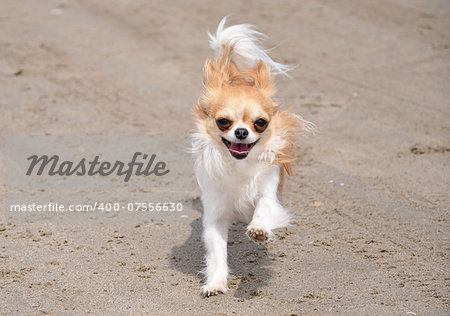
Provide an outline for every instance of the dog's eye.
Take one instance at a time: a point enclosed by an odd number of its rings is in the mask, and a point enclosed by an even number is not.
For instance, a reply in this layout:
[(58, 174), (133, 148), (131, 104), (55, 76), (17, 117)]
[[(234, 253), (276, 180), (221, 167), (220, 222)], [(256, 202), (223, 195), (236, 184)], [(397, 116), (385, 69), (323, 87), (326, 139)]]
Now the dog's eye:
[(261, 133), (262, 132), (267, 128), (268, 124), (269, 123), (265, 120), (263, 119), (259, 119), (255, 121), (254, 126), (256, 131)]
[(230, 120), (223, 118), (220, 119), (216, 121), (216, 122), (220, 130), (224, 131), (228, 130), (232, 123)]

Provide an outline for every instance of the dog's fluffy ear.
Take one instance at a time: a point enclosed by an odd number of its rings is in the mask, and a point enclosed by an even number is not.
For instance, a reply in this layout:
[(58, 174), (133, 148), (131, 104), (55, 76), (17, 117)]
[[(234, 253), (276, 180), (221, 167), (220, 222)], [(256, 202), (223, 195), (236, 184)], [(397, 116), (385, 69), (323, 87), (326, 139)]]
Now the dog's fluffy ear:
[(224, 50), (220, 59), (210, 60), (206, 60), (204, 67), (203, 87), (203, 91), (200, 102), (199, 106), (205, 114), (208, 112), (208, 108), (213, 102), (215, 98), (220, 92), (224, 85), (229, 85), (230, 76), (238, 71), (235, 65), (231, 60), (232, 52), (234, 47), (227, 45)]
[(233, 62), (231, 60), (233, 50), (233, 46), (227, 45), (224, 50), (220, 59), (211, 60), (207, 60), (205, 64), (204, 71), (204, 78), (203, 83), (205, 89), (221, 89), (222, 85), (227, 84), (230, 77), (230, 71), (232, 68), (232, 66), (237, 69)]
[(227, 79), (226, 73), (224, 73), (222, 65), (216, 61), (206, 60), (204, 67), (204, 73), (203, 84), (205, 90), (217, 90), (221, 88), (223, 84)]
[(221, 65), (219, 64), (217, 60), (206, 60), (204, 67), (203, 88), (203, 92), (200, 99), (198, 104), (195, 105), (195, 110), (198, 116), (203, 118), (208, 116), (210, 106), (215, 98), (219, 93), (222, 87), (224, 82), (227, 80), (226, 75), (221, 69)]
[(270, 72), (270, 71), (266, 65), (263, 61), (259, 61), (259, 62), (257, 66), (254, 70), (255, 76), (254, 80), (255, 82), (255, 86), (263, 92), (267, 97), (272, 98), (276, 92), (274, 88), (273, 82), (273, 78)]

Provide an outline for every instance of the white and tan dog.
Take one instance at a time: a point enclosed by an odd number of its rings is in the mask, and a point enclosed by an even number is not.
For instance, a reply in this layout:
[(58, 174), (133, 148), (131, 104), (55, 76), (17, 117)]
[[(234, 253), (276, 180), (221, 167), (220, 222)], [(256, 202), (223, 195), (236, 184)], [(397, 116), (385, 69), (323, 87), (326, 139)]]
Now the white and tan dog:
[(193, 136), (193, 144), (195, 156), (195, 171), (200, 190), (204, 210), (203, 219), (203, 239), (206, 246), (206, 281), (202, 289), (204, 295), (209, 296), (226, 292), (229, 271), (227, 263), (227, 235), (230, 224), (235, 221), (248, 223), (247, 234), (253, 241), (264, 241), (270, 238), (274, 229), (286, 226), (290, 221), (289, 213), (280, 205), (277, 196), (278, 187), (283, 174), (291, 172), (293, 137), (301, 131), (310, 131), (314, 126), (299, 116), (288, 111), (281, 111), (280, 106), (274, 99), (273, 74), (286, 74), (290, 67), (273, 61), (260, 45), (260, 40), (265, 36), (250, 25), (236, 25), (225, 28), (226, 17), (220, 23), (215, 35), (209, 34), (211, 46), (217, 55), (214, 60), (207, 60), (204, 69), (204, 90), (195, 108), (197, 130)]

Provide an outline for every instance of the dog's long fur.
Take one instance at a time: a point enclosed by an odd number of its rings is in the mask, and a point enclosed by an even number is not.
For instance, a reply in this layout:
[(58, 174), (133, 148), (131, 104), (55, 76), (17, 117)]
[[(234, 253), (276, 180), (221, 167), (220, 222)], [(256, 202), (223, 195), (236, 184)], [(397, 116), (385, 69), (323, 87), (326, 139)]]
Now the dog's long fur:
[(265, 37), (251, 25), (237, 25), (225, 28), (226, 16), (220, 23), (215, 35), (209, 34), (211, 46), (216, 54), (215, 59), (206, 61), (204, 69), (204, 90), (198, 103), (194, 106), (197, 130), (193, 135), (193, 148), (195, 156), (195, 171), (200, 189), (204, 211), (203, 218), (203, 239), (206, 246), (206, 281), (202, 289), (204, 295), (208, 296), (226, 292), (228, 275), (227, 256), (227, 234), (229, 225), (234, 221), (248, 222), (247, 233), (252, 240), (261, 241), (271, 237), (274, 229), (288, 225), (290, 221), (290, 215), (280, 204), (277, 197), (277, 191), (283, 171), (290, 174), (293, 157), (294, 136), (302, 132), (312, 130), (314, 126), (299, 116), (288, 111), (281, 111), (280, 106), (274, 99), (273, 74), (286, 74), (292, 67), (273, 61), (261, 47), (260, 40)]

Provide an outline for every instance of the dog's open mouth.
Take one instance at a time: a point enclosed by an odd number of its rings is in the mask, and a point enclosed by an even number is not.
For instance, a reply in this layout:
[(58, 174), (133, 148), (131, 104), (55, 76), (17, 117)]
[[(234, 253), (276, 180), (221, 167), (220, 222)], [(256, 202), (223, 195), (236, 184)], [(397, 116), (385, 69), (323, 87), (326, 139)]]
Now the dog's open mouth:
[(252, 143), (234, 143), (229, 141), (222, 137), (222, 140), (229, 150), (232, 156), (237, 159), (242, 159), (246, 158), (250, 151), (253, 147), (258, 141), (258, 140)]

